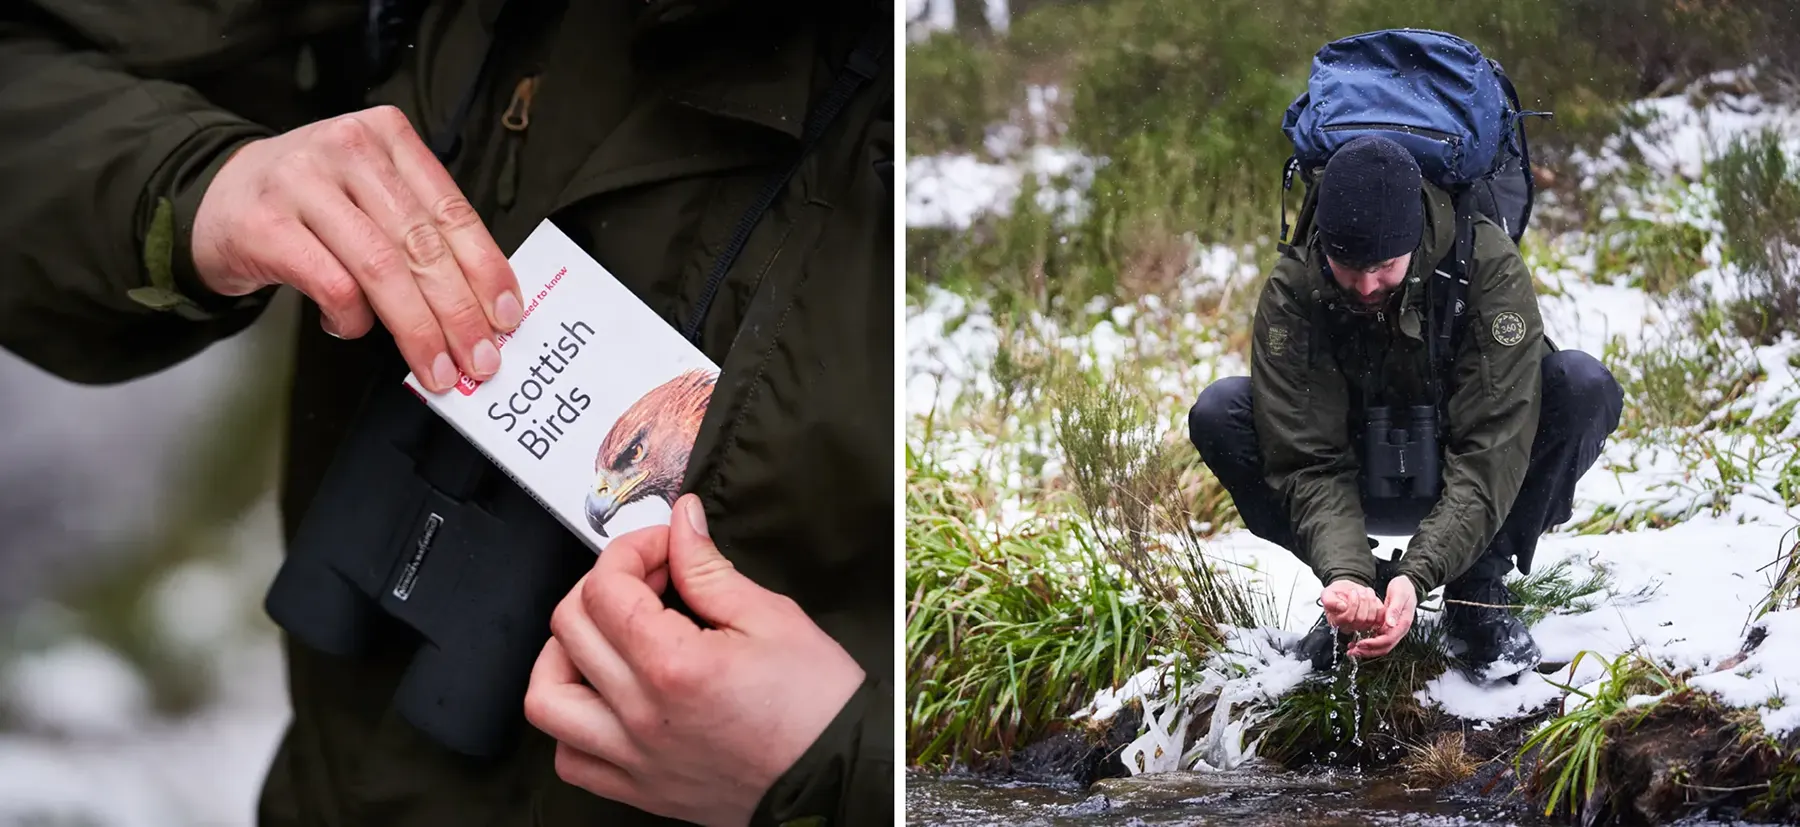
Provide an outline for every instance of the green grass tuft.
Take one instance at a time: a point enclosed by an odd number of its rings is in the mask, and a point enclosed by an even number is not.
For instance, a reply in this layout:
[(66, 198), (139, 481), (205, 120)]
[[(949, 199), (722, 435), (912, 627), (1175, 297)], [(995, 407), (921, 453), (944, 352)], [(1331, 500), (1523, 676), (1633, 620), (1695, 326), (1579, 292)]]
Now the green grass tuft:
[(1141, 669), (1152, 651), (1177, 636), (1171, 618), (1158, 604), (1140, 599), (1068, 521), (1046, 518), (1001, 533), (981, 526), (980, 508), (955, 477), (908, 452), (906, 665), (909, 763), (926, 766), (1002, 760), (1091, 700), (1096, 691), (1117, 686)]

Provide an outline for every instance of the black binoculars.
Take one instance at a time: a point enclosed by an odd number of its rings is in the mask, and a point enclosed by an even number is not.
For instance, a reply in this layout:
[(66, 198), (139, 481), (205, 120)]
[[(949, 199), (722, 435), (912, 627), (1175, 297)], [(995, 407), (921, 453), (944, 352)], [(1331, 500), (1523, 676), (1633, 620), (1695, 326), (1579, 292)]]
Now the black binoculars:
[(404, 369), (376, 386), (326, 474), (266, 598), (265, 609), (276, 623), (309, 648), (349, 658), (395, 638), (419, 645), (395, 693), (397, 712), (430, 738), (455, 751), (479, 757), (496, 755), (509, 745), (523, 719), (523, 701), (533, 664), (549, 634), (549, 619), (557, 603), (594, 564), (594, 552), (400, 383)]
[(1399, 409), (1405, 414), (1405, 422), (1395, 423), (1393, 416), (1395, 409), (1387, 405), (1365, 408), (1363, 476), (1364, 494), (1371, 499), (1435, 498), (1440, 492), (1441, 480), (1436, 408), (1430, 405), (1414, 405)]

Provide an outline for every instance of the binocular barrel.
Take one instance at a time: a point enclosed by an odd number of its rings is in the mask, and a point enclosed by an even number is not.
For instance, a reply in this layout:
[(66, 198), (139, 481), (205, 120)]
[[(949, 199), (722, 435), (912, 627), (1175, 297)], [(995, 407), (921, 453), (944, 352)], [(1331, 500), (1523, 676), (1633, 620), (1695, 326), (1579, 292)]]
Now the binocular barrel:
[(1365, 496), (1376, 499), (1425, 498), (1436, 496), (1440, 492), (1441, 474), (1435, 409), (1429, 405), (1407, 406), (1405, 427), (1395, 427), (1393, 409), (1387, 406), (1373, 406), (1366, 409), (1363, 437), (1363, 483)]
[(549, 619), (557, 603), (594, 563), (592, 550), (396, 382), (393, 388), (379, 390), (333, 460), (264, 602), (268, 615), (301, 643), (328, 654), (350, 658), (366, 651), (377, 640), (398, 634), (418, 641), (418, 647), (397, 688), (394, 702), (399, 713), (429, 738), (450, 749), (473, 756), (491, 756), (505, 749), (523, 723), (523, 701), (532, 665), (549, 635)]
[(1440, 491), (1441, 475), (1436, 409), (1429, 405), (1411, 406), (1407, 449), (1410, 461), (1406, 464), (1412, 471), (1412, 489), (1414, 497), (1435, 497)]

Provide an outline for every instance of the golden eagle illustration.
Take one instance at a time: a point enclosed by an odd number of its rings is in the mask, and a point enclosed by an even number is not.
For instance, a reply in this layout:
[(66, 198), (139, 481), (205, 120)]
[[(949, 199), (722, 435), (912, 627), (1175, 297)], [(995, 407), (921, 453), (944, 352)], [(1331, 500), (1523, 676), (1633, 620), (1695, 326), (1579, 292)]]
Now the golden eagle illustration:
[(671, 506), (679, 493), (693, 446), (718, 375), (713, 371), (696, 369), (685, 372), (644, 394), (617, 419), (599, 446), (595, 461), (595, 478), (584, 503), (588, 522), (602, 537), (609, 536), (604, 527), (622, 507), (642, 499), (658, 497)]

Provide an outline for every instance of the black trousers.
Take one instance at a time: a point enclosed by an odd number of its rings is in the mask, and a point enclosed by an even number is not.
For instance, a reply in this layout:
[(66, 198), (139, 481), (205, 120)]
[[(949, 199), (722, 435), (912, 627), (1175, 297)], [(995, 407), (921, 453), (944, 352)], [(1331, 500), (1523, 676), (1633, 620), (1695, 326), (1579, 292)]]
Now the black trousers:
[[(1540, 535), (1571, 518), (1575, 483), (1595, 464), (1605, 442), (1620, 422), (1623, 400), (1622, 388), (1603, 364), (1585, 352), (1564, 350), (1543, 359), (1541, 414), (1523, 487), (1492, 542), (1475, 564), (1452, 582), (1451, 586), (1504, 577), (1515, 565), (1527, 574)], [(1296, 549), (1288, 513), (1263, 478), (1249, 377), (1239, 376), (1218, 380), (1203, 391), (1188, 415), (1190, 438), (1205, 462), (1227, 490), (1247, 528), (1257, 536), (1291, 550)], [(1364, 499), (1370, 533), (1389, 534), (1412, 533), (1433, 503), (1426, 501), (1400, 502)]]

